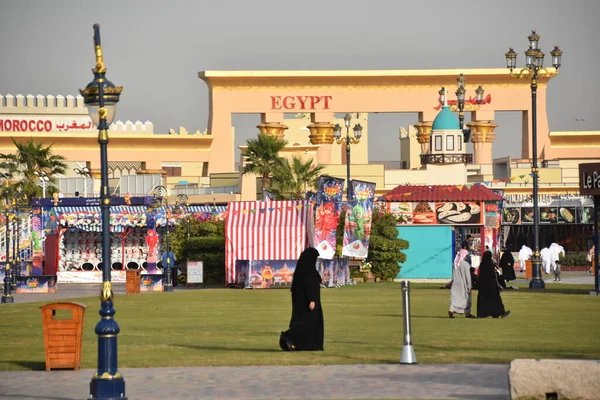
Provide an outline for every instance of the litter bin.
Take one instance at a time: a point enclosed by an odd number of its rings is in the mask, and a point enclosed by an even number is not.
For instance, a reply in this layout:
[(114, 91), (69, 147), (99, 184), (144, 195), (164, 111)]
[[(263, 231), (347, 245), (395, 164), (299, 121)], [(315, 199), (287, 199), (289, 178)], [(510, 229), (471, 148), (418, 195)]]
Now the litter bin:
[(126, 294), (131, 294), (140, 293), (141, 275), (141, 270), (126, 270)]
[(57, 369), (70, 369), (79, 370), (81, 361), (84, 313), (87, 306), (78, 303), (66, 302), (57, 302), (41, 306), (42, 314), (46, 366), (46, 370)]

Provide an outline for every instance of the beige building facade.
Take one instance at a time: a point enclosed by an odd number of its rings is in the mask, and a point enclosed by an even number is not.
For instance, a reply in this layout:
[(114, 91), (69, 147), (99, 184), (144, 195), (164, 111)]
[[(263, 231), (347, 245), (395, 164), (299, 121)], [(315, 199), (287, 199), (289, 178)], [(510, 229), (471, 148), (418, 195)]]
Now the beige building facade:
[[(236, 114), (260, 114), (256, 131), (283, 137), (288, 143), (284, 156), (296, 155), (326, 166), (326, 174), (346, 178), (345, 147), (334, 140), (333, 129), (336, 123), (344, 126), (343, 115), (348, 112), (352, 117), (352, 125), (359, 122), (363, 127), (361, 141), (351, 146), (351, 178), (376, 182), (379, 195), (401, 184), (462, 184), (485, 182), (488, 186), (504, 188), (507, 193), (531, 192), (531, 181), (527, 179), (531, 168), (531, 94), (528, 79), (513, 79), (505, 69), (474, 69), (470, 70), (347, 71), (203, 71), (198, 75), (209, 87), (209, 123), (206, 132), (189, 133), (183, 128), (165, 133), (156, 133), (151, 122), (116, 122), (110, 127), (109, 160), (112, 180), (127, 176), (158, 175), (173, 195), (186, 192), (193, 203), (253, 200), (260, 196), (256, 177), (238, 174), (235, 164), (244, 162), (235, 158), (235, 132), (231, 118)], [(92, 126), (81, 96), (0, 96), (0, 152), (7, 154), (15, 150), (10, 138), (20, 141), (32, 139), (53, 145), (54, 152), (67, 158), (70, 169), (88, 165), (97, 178), (99, 171), (99, 151), (96, 128)], [(551, 78), (543, 77), (538, 81), (538, 155), (540, 162), (540, 193), (577, 192), (577, 170), (579, 163), (597, 159), (600, 154), (600, 132), (550, 132), (546, 110), (546, 89)], [(453, 150), (435, 150), (434, 121), (442, 109), (438, 93), (441, 86), (453, 87), (460, 72), (468, 77), (467, 94), (480, 84), (487, 92), (480, 105), (469, 97), (464, 111), (470, 115), (472, 158), (467, 157), (462, 146), (461, 157), (446, 157), (459, 151), (456, 142)], [(418, 116), (411, 126), (389, 133), (389, 145), (400, 146), (400, 169), (389, 169), (369, 161), (369, 113), (414, 113)], [(520, 112), (522, 117), (522, 157), (492, 160), (492, 150), (495, 139), (495, 114), (504, 111)], [(441, 132), (443, 144), (447, 143), (447, 132)], [(456, 105), (450, 102), (449, 110), (456, 113)], [(68, 178), (78, 177), (69, 171)]]

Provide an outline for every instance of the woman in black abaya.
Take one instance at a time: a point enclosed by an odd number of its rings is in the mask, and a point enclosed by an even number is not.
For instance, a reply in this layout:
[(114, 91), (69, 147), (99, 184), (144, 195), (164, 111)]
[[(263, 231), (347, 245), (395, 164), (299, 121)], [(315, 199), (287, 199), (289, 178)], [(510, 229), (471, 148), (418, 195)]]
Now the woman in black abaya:
[(511, 252), (505, 247), (499, 263), (502, 270), (502, 274), (506, 282), (512, 281), (516, 279), (514, 268), (515, 261), (513, 256)]
[(292, 299), (292, 315), (288, 331), (281, 332), (280, 346), (284, 351), (307, 350), (323, 350), (324, 332), (324, 321), (320, 298), (320, 290), (321, 278), (316, 268), (316, 262), (319, 255), (318, 251), (312, 247), (308, 247), (302, 253), (299, 258), (294, 272), (291, 289)]
[(491, 316), (495, 318), (501, 317), (503, 318), (509, 315), (511, 311), (506, 311), (502, 302), (500, 295), (500, 290), (495, 271), (495, 266), (492, 257), (492, 253), (489, 251), (485, 251), (483, 255), (479, 268), (479, 286), (477, 302), (477, 316), (480, 318)]

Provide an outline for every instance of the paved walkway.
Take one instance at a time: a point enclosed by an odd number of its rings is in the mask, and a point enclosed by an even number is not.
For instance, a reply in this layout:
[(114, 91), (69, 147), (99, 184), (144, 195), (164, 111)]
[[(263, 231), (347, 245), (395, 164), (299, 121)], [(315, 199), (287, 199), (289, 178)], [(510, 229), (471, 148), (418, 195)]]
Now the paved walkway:
[[(391, 364), (385, 365), (282, 366), (163, 368), (121, 370), (126, 382), (126, 394), (129, 399), (354, 399), (471, 399), (504, 400), (509, 398), (508, 365), (409, 365)], [(0, 399), (37, 400), (41, 399), (56, 400), (86, 399), (89, 395), (89, 382), (95, 371), (91, 370), (75, 371), (29, 372), (0, 372)]]

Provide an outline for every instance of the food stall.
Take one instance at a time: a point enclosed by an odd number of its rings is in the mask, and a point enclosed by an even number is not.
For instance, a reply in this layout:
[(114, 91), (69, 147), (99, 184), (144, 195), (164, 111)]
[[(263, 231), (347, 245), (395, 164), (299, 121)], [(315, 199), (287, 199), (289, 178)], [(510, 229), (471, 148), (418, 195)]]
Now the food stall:
[(483, 185), (476, 184), (472, 185), (429, 185), (417, 186), (411, 185), (399, 186), (380, 197), (380, 201), (384, 202), (388, 211), (395, 215), (397, 221), (398, 237), (409, 241), (409, 248), (403, 252), (408, 256), (397, 278), (424, 278), (433, 279), (450, 278), (452, 274), (452, 261), (457, 250), (467, 234), (471, 234), (474, 240), (472, 261), (475, 267), (477, 267), (482, 248), (488, 246), (490, 250), (497, 254), (498, 250), (498, 238), (500, 215), (503, 197)]

